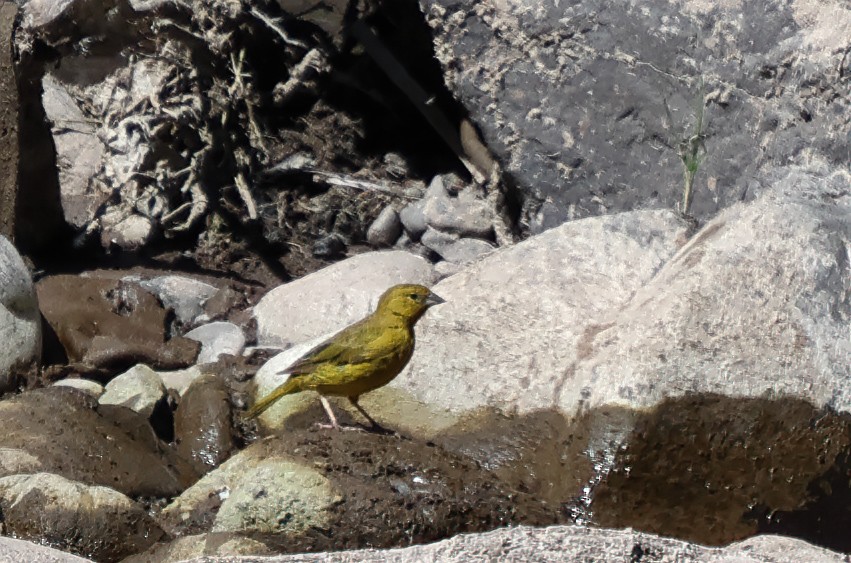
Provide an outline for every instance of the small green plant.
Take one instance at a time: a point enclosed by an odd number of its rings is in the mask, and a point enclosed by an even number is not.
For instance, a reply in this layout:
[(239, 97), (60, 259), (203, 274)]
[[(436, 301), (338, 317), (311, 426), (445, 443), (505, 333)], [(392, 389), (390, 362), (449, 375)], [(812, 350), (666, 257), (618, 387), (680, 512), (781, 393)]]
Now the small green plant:
[[(703, 77), (700, 77), (698, 91), (695, 101), (694, 115), (695, 119), (693, 129), (690, 135), (680, 140), (677, 144), (677, 151), (683, 165), (683, 196), (678, 209), (684, 215), (688, 217), (693, 198), (693, 191), (694, 179), (706, 153), (704, 127), (705, 89)], [(674, 122), (666, 103), (666, 110), (668, 114), (669, 124)]]

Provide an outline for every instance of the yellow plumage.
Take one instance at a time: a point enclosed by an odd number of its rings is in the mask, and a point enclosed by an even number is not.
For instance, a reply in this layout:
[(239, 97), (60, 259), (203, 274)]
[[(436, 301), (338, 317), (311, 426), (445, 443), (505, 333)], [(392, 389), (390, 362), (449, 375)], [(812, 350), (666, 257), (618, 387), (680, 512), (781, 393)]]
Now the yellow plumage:
[(283, 396), (307, 390), (317, 390), (334, 427), (339, 427), (325, 395), (344, 396), (374, 425), (378, 425), (357, 403), (359, 396), (388, 383), (400, 373), (412, 356), (415, 342), (413, 327), (430, 306), (441, 303), (442, 299), (422, 285), (404, 284), (392, 287), (383, 294), (375, 311), (364, 319), (348, 327), (311, 350), (281, 373), (290, 373), (289, 379), (255, 404), (247, 413), (247, 417), (256, 417)]

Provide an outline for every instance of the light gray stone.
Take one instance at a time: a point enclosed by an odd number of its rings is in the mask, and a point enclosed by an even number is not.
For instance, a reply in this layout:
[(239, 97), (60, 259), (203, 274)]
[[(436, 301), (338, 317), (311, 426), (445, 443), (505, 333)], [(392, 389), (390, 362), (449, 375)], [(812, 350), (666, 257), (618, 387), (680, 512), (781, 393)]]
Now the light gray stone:
[(100, 397), (105, 391), (104, 386), (95, 381), (81, 378), (67, 378), (58, 381), (53, 384), (54, 386), (67, 387), (73, 388), (89, 394), (90, 395), (96, 398)]
[(388, 247), (393, 245), (398, 239), (402, 232), (402, 224), (398, 214), (392, 206), (387, 206), (382, 211), (369, 228), (367, 232), (367, 242), (374, 247)]
[(257, 555), (271, 555), (275, 552), (261, 542), (233, 533), (208, 533), (179, 537), (169, 542), (159, 543), (142, 553), (124, 559), (121, 563), (177, 562), (199, 557), (213, 557)]
[(150, 546), (164, 534), (143, 508), (124, 495), (108, 487), (87, 485), (48, 473), (38, 473), (33, 475), (14, 475), (0, 478), (0, 504), (3, 510), (5, 533), (87, 554), (102, 560), (116, 560)]
[(418, 241), (425, 231), (427, 226), (423, 209), (424, 205), (420, 200), (409, 204), (403, 208), (399, 215), (402, 224), (406, 232), (413, 241)]
[(0, 563), (19, 563), (23, 562), (32, 563), (92, 563), (91, 560), (87, 559), (35, 543), (19, 539), (4, 537), (0, 537)]
[(257, 320), (257, 340), (259, 346), (279, 346), (303, 342), (324, 334), (337, 331), (367, 315), (376, 306), (378, 297), (388, 288), (398, 283), (415, 283), (430, 285), (435, 279), (434, 267), (424, 259), (404, 251), (380, 251), (357, 255), (274, 289), (264, 296), (254, 308), (254, 315)]
[(445, 260), (462, 266), (470, 263), (489, 254), (496, 249), (493, 245), (481, 239), (467, 238), (462, 238), (428, 227), (421, 240), (422, 244), (435, 252)]
[[(109, 195), (107, 190), (90, 181), (103, 162), (105, 150), (103, 142), (98, 138), (96, 125), (86, 118), (65, 86), (51, 75), (47, 73), (42, 80), (43, 95), (42, 101), (47, 117), (51, 122), (56, 153), (61, 202), (65, 221), (74, 228), (81, 229), (94, 219), (97, 211)], [(27, 2), (28, 9), (35, 9), (34, 4), (44, 4), (44, 2)], [(53, 9), (57, 10), (64, 4), (53, 2)], [(46, 13), (37, 18), (48, 17)]]
[(212, 285), (186, 276), (176, 275), (166, 275), (144, 280), (137, 280), (140, 285), (158, 297), (164, 306), (173, 310), (176, 318), (181, 324), (186, 325), (200, 319), (204, 313), (203, 304), (218, 292), (218, 288)]
[(227, 354), (236, 356), (241, 354), (245, 347), (245, 336), (242, 330), (235, 324), (228, 322), (218, 321), (199, 326), (188, 332), (183, 336), (201, 342), (202, 348), (196, 361), (200, 364), (214, 362), (223, 354)]
[(172, 533), (179, 533), (182, 527), (200, 519), (209, 519), (210, 499), (217, 497), (221, 504), (215, 516), (212, 532), (236, 531), (256, 531), (266, 533), (300, 534), (311, 527), (325, 528), (330, 520), (329, 508), (341, 498), (326, 478), (318, 470), (281, 456), (264, 457), (261, 444), (256, 444), (237, 454), (185, 491), (162, 511), (160, 520), (165, 528)]
[(134, 251), (139, 249), (150, 241), (153, 234), (153, 225), (150, 219), (136, 214), (127, 214), (120, 210), (114, 210), (105, 214), (100, 218), (101, 232), (101, 243), (106, 249), (114, 245), (125, 251)]
[(851, 412), (851, 227), (851, 175), (843, 169), (835, 173), (780, 169), (763, 196), (750, 203), (732, 206), (707, 224), (643, 287), (639, 288), (626, 306), (587, 325), (584, 344), (588, 349), (559, 370), (560, 390), (555, 396), (558, 406), (568, 413), (605, 404), (643, 408), (687, 393), (718, 393), (734, 397), (791, 396), (844, 412)]
[(493, 235), (494, 211), (485, 200), (478, 197), (473, 189), (469, 187), (462, 190), (455, 196), (450, 195), (444, 190), (442, 194), (437, 190), (430, 189), (424, 201), (423, 212), (426, 224), (439, 230), (465, 237), (488, 238)]
[[(801, 540), (775, 535), (758, 536), (723, 547), (708, 547), (630, 530), (618, 530), (571, 526), (554, 526), (542, 528), (522, 526), (478, 534), (465, 534), (434, 543), (394, 549), (367, 549), (327, 553), (301, 554), (251, 558), (254, 563), (328, 562), (333, 563), (403, 563), (423, 561), (438, 561), (448, 563), (507, 561), (563, 562), (568, 561), (636, 561), (636, 548), (653, 555), (651, 561), (662, 563), (796, 563), (804, 562), (821, 563), (844, 563), (846, 559), (844, 555), (811, 545)], [(234, 557), (211, 557), (184, 562), (193, 563), (236, 563), (241, 560)]]
[(41, 352), (41, 318), (30, 273), (16, 249), (5, 237), (0, 236), (0, 333), (3, 337), (3, 345), (0, 349), (0, 392), (11, 390), (15, 384), (11, 372), (16, 368), (23, 368), (39, 360)]
[(181, 370), (157, 372), (167, 389), (176, 391), (181, 397), (185, 391), (191, 384), (195, 380), (203, 375), (202, 370), (197, 365)]
[(124, 406), (146, 417), (151, 415), (157, 403), (164, 398), (166, 391), (163, 381), (158, 374), (146, 365), (139, 364), (110, 381), (105, 387), (105, 391), (99, 400), (99, 404), (107, 404)]

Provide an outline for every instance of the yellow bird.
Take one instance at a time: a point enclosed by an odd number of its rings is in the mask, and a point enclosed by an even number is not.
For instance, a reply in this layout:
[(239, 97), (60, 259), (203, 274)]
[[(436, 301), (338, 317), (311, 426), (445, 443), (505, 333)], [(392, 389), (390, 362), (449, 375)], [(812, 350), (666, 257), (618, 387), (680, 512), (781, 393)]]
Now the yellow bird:
[(255, 403), (245, 414), (250, 418), (258, 416), (283, 396), (309, 390), (317, 391), (333, 428), (341, 429), (326, 396), (345, 396), (352, 404), (376, 429), (380, 426), (357, 402), (361, 395), (385, 385), (398, 375), (411, 358), (415, 346), (414, 325), (430, 307), (445, 301), (422, 285), (404, 284), (391, 287), (382, 295), (374, 312), (367, 317), (348, 327), (312, 349), (281, 373), (291, 374), (288, 379), (265, 397)]

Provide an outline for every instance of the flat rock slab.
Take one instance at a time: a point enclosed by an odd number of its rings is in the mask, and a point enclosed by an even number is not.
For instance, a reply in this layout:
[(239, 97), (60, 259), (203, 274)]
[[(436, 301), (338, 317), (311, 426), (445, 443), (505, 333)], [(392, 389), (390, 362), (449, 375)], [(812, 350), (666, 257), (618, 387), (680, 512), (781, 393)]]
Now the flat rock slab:
[[(252, 557), (253, 563), (295, 563), (302, 562), (361, 563), (435, 561), (450, 563), (465, 563), (469, 561), (533, 561), (558, 563), (566, 561), (639, 561), (645, 559), (635, 554), (647, 554), (647, 561), (690, 563), (799, 563), (803, 561), (825, 563), (844, 563), (846, 559), (844, 555), (814, 546), (800, 540), (779, 536), (759, 536), (721, 548), (706, 547), (630, 530), (616, 530), (566, 526), (539, 528), (523, 526), (479, 534), (465, 534), (433, 544), (386, 550), (372, 549), (314, 554), (285, 555), (273, 557)], [(191, 560), (184, 563), (237, 563), (243, 560), (232, 557), (206, 557)]]

